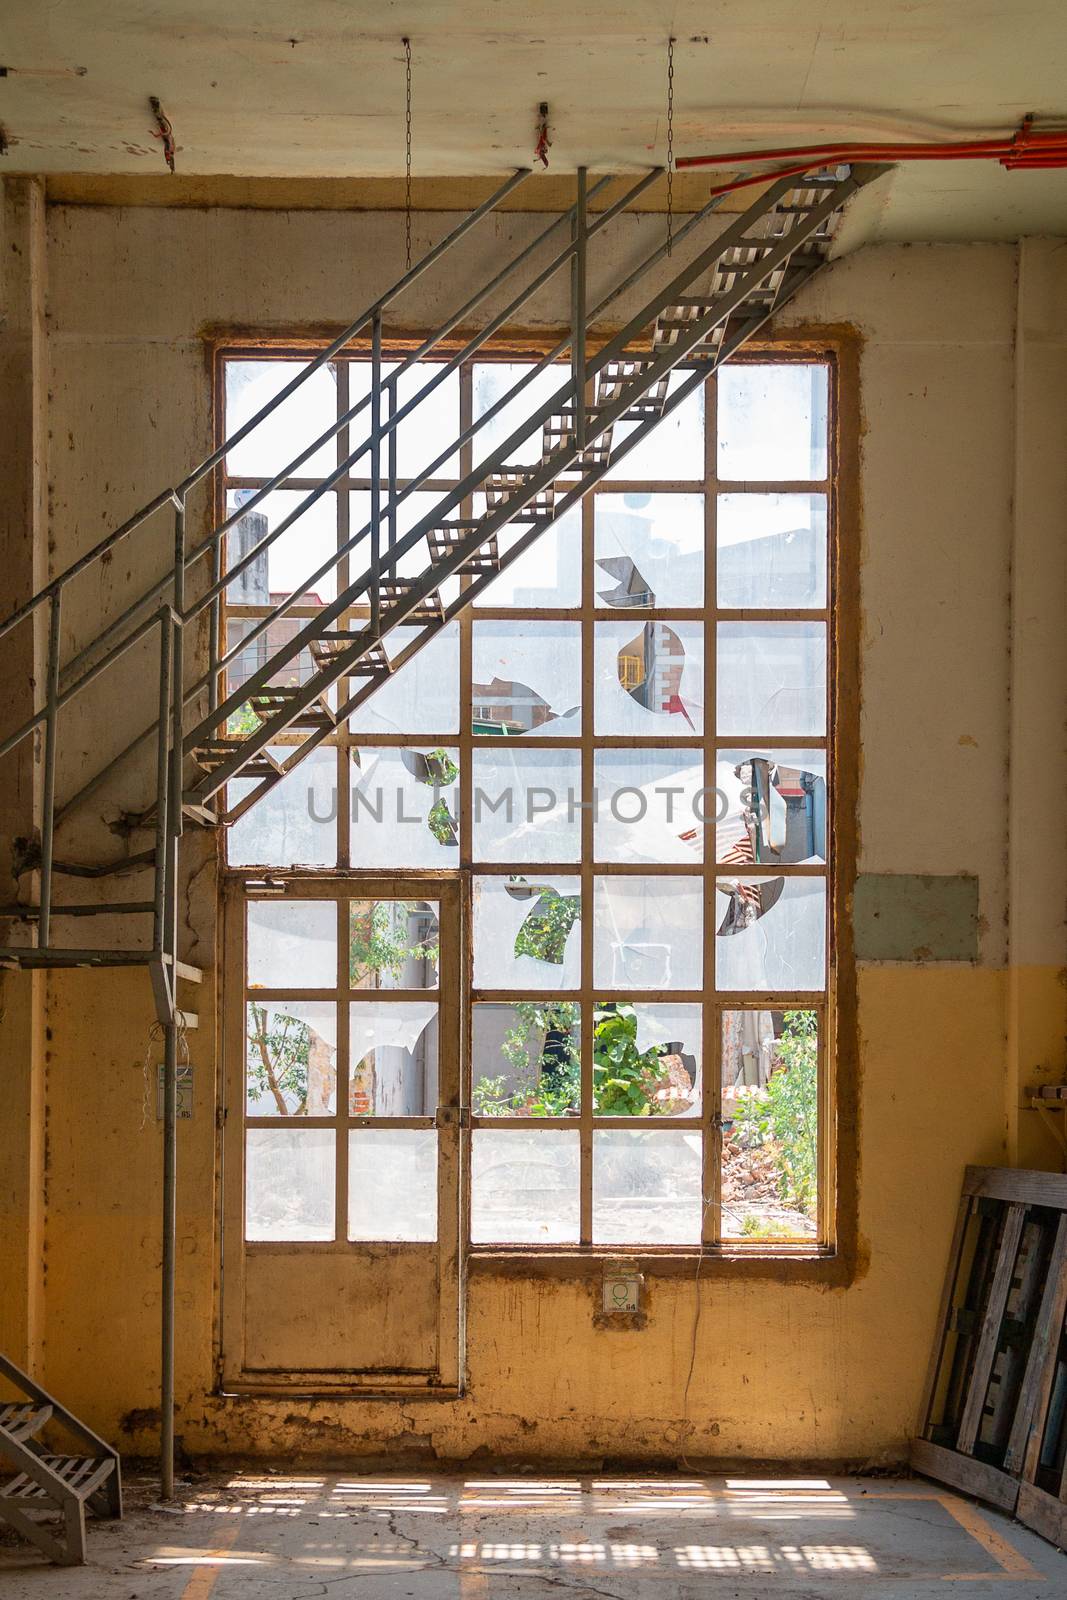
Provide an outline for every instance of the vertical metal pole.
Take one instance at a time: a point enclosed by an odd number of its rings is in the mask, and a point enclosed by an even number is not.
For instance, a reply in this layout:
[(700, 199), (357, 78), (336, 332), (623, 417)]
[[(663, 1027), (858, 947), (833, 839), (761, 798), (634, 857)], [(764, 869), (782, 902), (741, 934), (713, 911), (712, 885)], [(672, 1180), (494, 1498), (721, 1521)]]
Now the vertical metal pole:
[(371, 448), (371, 515), (370, 558), (371, 574), (370, 617), (372, 634), (377, 635), (380, 625), (380, 570), (381, 548), (380, 536), (381, 494), (381, 383), (382, 333), (381, 313), (376, 312), (372, 324)]
[(176, 1160), (178, 1022), (174, 1004), (177, 952), (177, 884), (178, 850), (183, 821), (183, 724), (184, 720), (183, 629), (185, 558), (185, 500), (175, 514), (173, 605), (176, 619), (173, 624), (168, 811), (164, 853), (164, 884), (163, 951), (171, 960), (163, 965), (170, 998), (170, 1014), (164, 1023), (163, 1163), (161, 1330), (161, 1496), (166, 1501), (174, 1496), (175, 1317), (177, 1179)]
[[(208, 688), (209, 692), (209, 710), (215, 710), (219, 701), (219, 672), (221, 612), (221, 595), (216, 595), (212, 601), (209, 613), (209, 665), (210, 679)], [(223, 540), (217, 540), (212, 553), (212, 585), (216, 585), (221, 577), (223, 556)]]
[(61, 590), (56, 589), (50, 605), (48, 649), (46, 672), (45, 740), (42, 806), (40, 892), (38, 930), (38, 947), (48, 948), (50, 936), (55, 798), (56, 748), (60, 657)]
[(575, 433), (577, 448), (584, 449), (586, 442), (586, 261), (587, 233), (587, 168), (579, 167), (577, 171), (577, 195), (573, 230), (574, 252), (571, 263), (572, 293), (572, 369), (575, 399)]
[(154, 900), (153, 950), (161, 955), (165, 947), (165, 935), (167, 859), (168, 781), (169, 770), (172, 640), (173, 626), (169, 610), (165, 608), (159, 614), (160, 638), (160, 670), (157, 744)]
[(176, 1020), (164, 1024), (163, 1163), (161, 1385), (161, 1498), (166, 1502), (174, 1497), (174, 1394), (176, 1220), (176, 1176), (177, 1056), (178, 1032)]
[[(398, 538), (397, 513), (395, 502), (397, 491), (397, 450), (398, 430), (394, 427), (389, 430), (387, 445), (388, 497), (391, 506), (388, 515), (388, 542), (390, 553), (388, 565), (389, 576), (395, 580), (396, 574), (393, 552)], [(387, 385), (388, 401), (388, 419), (391, 421), (397, 409), (397, 381), (394, 376)]]

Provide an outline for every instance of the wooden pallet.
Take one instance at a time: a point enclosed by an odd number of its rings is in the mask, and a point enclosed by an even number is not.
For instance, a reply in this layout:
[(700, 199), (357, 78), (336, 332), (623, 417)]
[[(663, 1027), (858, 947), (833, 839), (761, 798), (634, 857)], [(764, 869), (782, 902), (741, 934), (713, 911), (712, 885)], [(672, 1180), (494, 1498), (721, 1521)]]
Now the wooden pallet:
[[(121, 1469), (118, 1453), (93, 1433), (12, 1362), (0, 1354), (0, 1374), (17, 1392), (19, 1398), (0, 1402), (0, 1459), (13, 1465), (16, 1474), (0, 1484), (0, 1518), (60, 1565), (82, 1564), (85, 1559), (85, 1508), (107, 1517), (122, 1517)], [(48, 1450), (39, 1436), (48, 1424), (55, 1424), (73, 1437), (87, 1454), (63, 1455)]]
[(966, 1171), (941, 1304), (936, 1341), (925, 1384), (918, 1434), (910, 1458), (916, 1470), (994, 1503), (1058, 1545), (1067, 1546), (1067, 1175), (1033, 1171), (974, 1167)]

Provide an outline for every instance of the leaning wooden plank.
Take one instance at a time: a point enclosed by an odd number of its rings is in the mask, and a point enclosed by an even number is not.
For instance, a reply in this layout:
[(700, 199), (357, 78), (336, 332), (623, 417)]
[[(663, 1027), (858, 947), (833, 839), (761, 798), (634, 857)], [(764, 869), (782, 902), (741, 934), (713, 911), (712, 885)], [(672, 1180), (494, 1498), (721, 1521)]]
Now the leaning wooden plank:
[(956, 1441), (957, 1449), (966, 1454), (972, 1454), (980, 1426), (1015, 1266), (1026, 1210), (1023, 1204), (1012, 1204), (1008, 1208), (1002, 1233), (992, 1282), (982, 1322), (966, 1398)]
[(1055, 1369), (1067, 1301), (1067, 1214), (1059, 1219), (1027, 1363), (1016, 1405), (1016, 1411), (1004, 1461), (1005, 1471), (1022, 1474), (1032, 1481), (1034, 1477)]
[(967, 1493), (972, 1494), (1010, 1512), (1014, 1511), (1019, 1491), (1019, 1484), (998, 1469), (925, 1440), (918, 1439), (912, 1442), (910, 1455), (911, 1465), (916, 1471)]
[(1031, 1529), (1062, 1548), (1067, 1547), (1067, 1504), (1030, 1483), (1022, 1483), (1020, 1487), (1015, 1513), (1019, 1520)]
[(964, 1194), (1030, 1205), (1042, 1205), (1057, 1210), (1067, 1211), (1067, 1174), (1021, 1169), (967, 1167), (964, 1180)]
[(972, 1199), (965, 1194), (961, 1197), (956, 1220), (935, 1328), (934, 1342), (923, 1388), (917, 1431), (919, 1437), (925, 1436), (930, 1420), (930, 1412), (933, 1403), (949, 1330), (949, 1324), (967, 1227), (972, 1211)]

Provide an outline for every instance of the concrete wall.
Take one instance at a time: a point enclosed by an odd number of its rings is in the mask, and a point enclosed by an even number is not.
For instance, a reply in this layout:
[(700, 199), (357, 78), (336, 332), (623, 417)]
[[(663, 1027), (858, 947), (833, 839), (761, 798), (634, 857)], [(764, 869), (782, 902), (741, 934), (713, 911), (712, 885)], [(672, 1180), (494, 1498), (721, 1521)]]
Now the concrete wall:
[[(595, 1286), (581, 1272), (516, 1274), (489, 1262), (473, 1267), (469, 1300), (469, 1396), (460, 1402), (306, 1402), (214, 1397), (212, 1352), (217, 1300), (213, 990), (199, 995), (196, 1115), (179, 1129), (178, 1432), (190, 1452), (497, 1454), (525, 1459), (757, 1457), (856, 1461), (899, 1459), (913, 1422), (962, 1170), (968, 1161), (1056, 1166), (1057, 1150), (1020, 1096), (1026, 1082), (1063, 1077), (1063, 747), (1058, 708), (1064, 677), (1062, 411), (1067, 392), (1067, 245), (1032, 239), (1019, 245), (866, 247), (836, 264), (789, 313), (797, 325), (852, 324), (862, 336), (862, 518), (842, 536), (860, 541), (862, 741), (859, 811), (861, 873), (974, 875), (979, 885), (977, 960), (860, 962), (859, 1268), (846, 1288), (775, 1270), (652, 1279), (645, 1328), (618, 1334), (593, 1328)], [(58, 207), (48, 213), (50, 560), (58, 570), (209, 447), (210, 381), (201, 333), (219, 325), (279, 330), (341, 324), (398, 273), (404, 227), (401, 216)], [(55, 974), (38, 998), (48, 1123), (42, 1173), (21, 1172), (21, 1192), (43, 1205), (38, 1364), (48, 1382), (130, 1450), (153, 1449), (157, 1362), (160, 1158), (153, 1090), (143, 1076), (152, 1006), (143, 974)], [(157, 545), (133, 544), (86, 584), (67, 621), (73, 645), (166, 565), (169, 529), (161, 522)], [(184, 907), (189, 959), (212, 966), (216, 867), (210, 840), (192, 851)], [(64, 784), (122, 742), (118, 718), (102, 703), (77, 733)], [(100, 854), (117, 794), (102, 793), (70, 831), (70, 849)], [(506, 239), (525, 237), (531, 218), (510, 216), (456, 263), (469, 285)], [(620, 263), (650, 243), (660, 223), (644, 218), (615, 231), (612, 250)], [(1, 1068), (14, 1096), (28, 1096), (25, 1034), (16, 1033)], [(3, 1279), (26, 1212), (0, 1188)], [(31, 1112), (0, 1124), (0, 1163), (19, 1166)], [(447, 307), (420, 288), (404, 315), (411, 328), (435, 321)], [(128, 674), (124, 716), (146, 713), (151, 686)], [(562, 321), (563, 301), (546, 294), (533, 321)], [(21, 1319), (5, 1312), (0, 1334), (20, 1354)], [(449, 219), (430, 217), (419, 228), (435, 238)]]

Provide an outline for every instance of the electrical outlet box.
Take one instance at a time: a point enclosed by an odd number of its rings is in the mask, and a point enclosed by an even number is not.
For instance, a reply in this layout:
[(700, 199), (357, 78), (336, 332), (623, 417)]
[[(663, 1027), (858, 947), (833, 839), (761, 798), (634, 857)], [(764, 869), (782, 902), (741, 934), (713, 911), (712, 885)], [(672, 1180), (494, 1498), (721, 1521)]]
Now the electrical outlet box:
[(632, 1314), (640, 1312), (642, 1275), (631, 1268), (605, 1267), (602, 1290), (603, 1296), (603, 1310), (605, 1314)]

